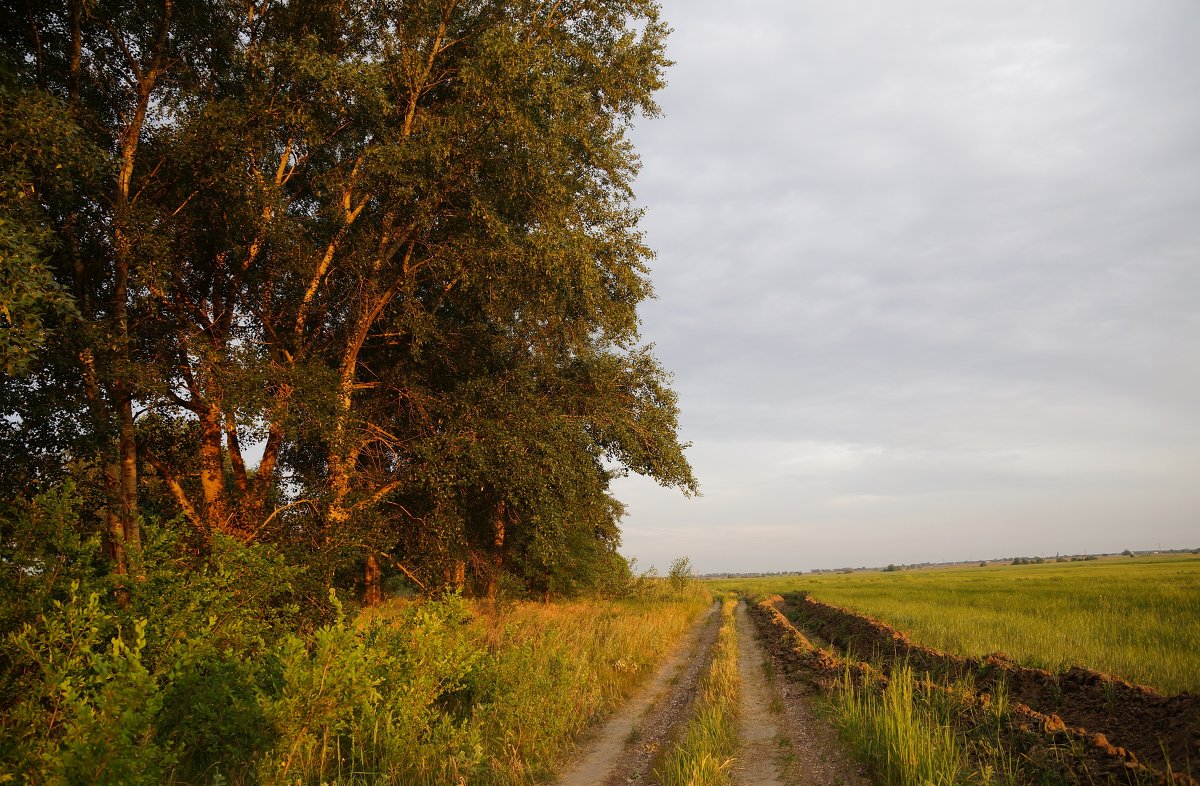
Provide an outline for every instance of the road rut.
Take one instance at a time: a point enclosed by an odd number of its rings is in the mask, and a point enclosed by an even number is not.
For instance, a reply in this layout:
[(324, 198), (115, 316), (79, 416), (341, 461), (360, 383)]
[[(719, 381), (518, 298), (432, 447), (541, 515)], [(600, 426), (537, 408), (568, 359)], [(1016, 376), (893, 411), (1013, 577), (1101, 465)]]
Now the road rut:
[(687, 720), (698, 682), (707, 671), (719, 626), (718, 604), (714, 604), (702, 617), (673, 654), (666, 659), (649, 684), (601, 727), (590, 740), (582, 745), (575, 763), (556, 780), (557, 786), (625, 786), (630, 783), (649, 783), (651, 770), (659, 750), (670, 741), (678, 727)]

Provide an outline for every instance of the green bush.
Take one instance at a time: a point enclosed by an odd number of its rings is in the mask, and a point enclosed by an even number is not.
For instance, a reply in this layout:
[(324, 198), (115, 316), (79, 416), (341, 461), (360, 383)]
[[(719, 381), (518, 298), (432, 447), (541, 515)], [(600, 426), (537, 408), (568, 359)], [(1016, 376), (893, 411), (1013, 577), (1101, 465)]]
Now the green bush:
[(0, 753), (0, 779), (24, 777), (30, 784), (161, 784), (175, 761), (174, 751), (155, 742), (154, 721), (163, 701), (158, 685), (141, 660), (145, 642), (145, 622), (136, 623), (131, 634), (118, 630), (110, 639), (107, 634), (116, 625), (116, 618), (102, 609), (96, 592), (82, 599), (75, 584), (66, 602), (55, 601), (56, 613), (41, 615), (36, 624), (27, 624), (10, 639), (23, 680), (23, 698), (4, 717), (5, 746)]
[(263, 669), (262, 662), (248, 661), (233, 654), (219, 654), (206, 647), (196, 646), (181, 651), (167, 676), (162, 705), (156, 724), (156, 738), (165, 745), (173, 745), (179, 752), (179, 777), (190, 782), (211, 782), (217, 778), (236, 783), (244, 783), (253, 771), (256, 762), (274, 740), (275, 734), (262, 709), (256, 677)]

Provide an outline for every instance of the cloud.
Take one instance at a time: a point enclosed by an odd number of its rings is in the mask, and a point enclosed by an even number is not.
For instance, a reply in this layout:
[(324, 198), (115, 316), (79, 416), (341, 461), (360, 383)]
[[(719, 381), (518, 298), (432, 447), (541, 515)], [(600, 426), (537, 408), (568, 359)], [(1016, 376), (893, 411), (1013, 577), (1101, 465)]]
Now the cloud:
[[(659, 252), (652, 271), (659, 298), (643, 309), (644, 334), (673, 372), (705, 497), (693, 502), (662, 497), (631, 480), (617, 489), (631, 503), (625, 544), (663, 561), (649, 528), (686, 529), (696, 564), (718, 570), (726, 559), (779, 563), (771, 526), (827, 544), (822, 554), (837, 564), (895, 562), (873, 546), (903, 528), (914, 551), (983, 542), (1030, 553), (1054, 531), (1065, 542), (1120, 542), (1118, 528), (1138, 515), (1138, 536), (1188, 545), (1200, 508), (1184, 468), (1200, 466), (1200, 310), (1200, 51), (1200, 6), (1186, 0), (1145, 4), (1065, 2), (966, 5), (948, 0), (910, 4), (730, 3), (678, 0), (664, 4), (675, 65), (661, 100), (667, 117), (639, 125), (635, 140), (644, 162), (638, 185), (648, 239)], [(1032, 530), (1002, 519), (1003, 512), (1042, 522)]]

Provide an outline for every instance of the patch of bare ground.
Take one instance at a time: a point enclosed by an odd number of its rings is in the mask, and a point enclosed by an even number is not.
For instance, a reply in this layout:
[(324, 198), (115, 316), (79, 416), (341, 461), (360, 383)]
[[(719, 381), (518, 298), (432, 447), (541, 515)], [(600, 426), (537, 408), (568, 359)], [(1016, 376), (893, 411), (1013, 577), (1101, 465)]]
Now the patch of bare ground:
[(673, 737), (687, 719), (700, 680), (710, 663), (719, 625), (718, 604), (714, 604), (672, 654), (666, 659), (649, 684), (643, 688), (620, 710), (593, 733), (581, 746), (574, 763), (556, 781), (557, 786), (621, 786), (651, 782), (650, 774), (659, 752)]
[(806, 683), (777, 678), (786, 674), (787, 664), (773, 652), (765, 653), (743, 601), (737, 608), (740, 668), (742, 680), (742, 711), (740, 732), (743, 744), (735, 781), (742, 786), (871, 786), (872, 781), (859, 763), (852, 758), (840, 742), (831, 723), (814, 711), (811, 701), (816, 694)]

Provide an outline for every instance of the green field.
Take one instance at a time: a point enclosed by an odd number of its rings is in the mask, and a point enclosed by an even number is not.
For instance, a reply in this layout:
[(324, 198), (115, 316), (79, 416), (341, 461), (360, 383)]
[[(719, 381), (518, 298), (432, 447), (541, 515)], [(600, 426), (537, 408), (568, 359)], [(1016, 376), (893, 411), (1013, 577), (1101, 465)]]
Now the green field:
[(1003, 565), (919, 569), (897, 572), (863, 571), (851, 573), (713, 580), (713, 588), (729, 588), (760, 594), (806, 591), (818, 598), (874, 617), (908, 633), (921, 644), (972, 657), (1000, 651), (1022, 664), (1056, 670), (1079, 664), (1171, 693), (1186, 690), (1200, 693), (1200, 556), (1184, 554), (1017, 566)]

